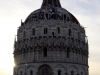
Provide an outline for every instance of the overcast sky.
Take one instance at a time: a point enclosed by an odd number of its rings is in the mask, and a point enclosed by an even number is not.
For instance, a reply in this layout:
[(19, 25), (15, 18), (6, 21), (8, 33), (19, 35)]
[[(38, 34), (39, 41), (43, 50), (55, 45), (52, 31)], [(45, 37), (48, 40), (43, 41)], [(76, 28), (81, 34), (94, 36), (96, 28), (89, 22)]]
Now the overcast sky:
[[(21, 19), (25, 20), (29, 14), (35, 10), (40, 8), (42, 3), (42, 0), (0, 0), (0, 75), (13, 75), (13, 46), (14, 38), (17, 33), (17, 30), (21, 23)], [(64, 8), (73, 14), (79, 21), (82, 26), (86, 27), (86, 35), (88, 36), (89, 44), (89, 75), (100, 75), (100, 43), (100, 0), (60, 0), (62, 7)]]

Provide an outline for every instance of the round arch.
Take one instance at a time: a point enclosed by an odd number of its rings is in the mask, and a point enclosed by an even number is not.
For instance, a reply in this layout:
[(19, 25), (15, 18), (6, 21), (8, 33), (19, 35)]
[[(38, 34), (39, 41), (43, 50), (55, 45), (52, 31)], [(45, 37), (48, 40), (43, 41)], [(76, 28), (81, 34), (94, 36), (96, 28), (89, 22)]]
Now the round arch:
[(52, 75), (52, 70), (50, 66), (46, 64), (42, 65), (38, 68), (38, 75)]
[(68, 74), (72, 75), (76, 75), (77, 74), (79, 70), (78, 69), (75, 65), (72, 65), (71, 67), (70, 65), (67, 71)]

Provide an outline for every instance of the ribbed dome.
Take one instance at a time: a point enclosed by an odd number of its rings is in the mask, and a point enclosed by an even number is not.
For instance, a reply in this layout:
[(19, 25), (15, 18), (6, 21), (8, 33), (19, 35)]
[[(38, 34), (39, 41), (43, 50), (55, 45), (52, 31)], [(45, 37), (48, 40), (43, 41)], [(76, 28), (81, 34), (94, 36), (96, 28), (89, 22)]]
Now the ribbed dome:
[(31, 13), (27, 18), (25, 22), (26, 23), (34, 21), (47, 19), (48, 20), (52, 19), (56, 20), (60, 19), (58, 20), (64, 20), (66, 23), (66, 21), (70, 21), (74, 23), (79, 24), (78, 20), (69, 12), (66, 10), (62, 8), (61, 7), (59, 0), (43, 0), (42, 7), (39, 9)]

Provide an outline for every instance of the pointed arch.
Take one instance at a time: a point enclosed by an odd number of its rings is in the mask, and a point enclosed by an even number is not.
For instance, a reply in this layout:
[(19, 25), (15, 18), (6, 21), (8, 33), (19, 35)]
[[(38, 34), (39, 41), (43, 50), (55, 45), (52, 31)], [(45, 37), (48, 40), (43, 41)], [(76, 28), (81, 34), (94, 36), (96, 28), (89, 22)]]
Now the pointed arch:
[(77, 74), (79, 70), (77, 66), (76, 65), (72, 65), (68, 67), (68, 71), (67, 72), (71, 75), (77, 75)]
[(25, 71), (24, 72), (24, 68), (23, 70), (24, 66), (19, 66), (17, 72), (15, 72), (19, 74), (17, 75), (23, 75)]
[(30, 64), (31, 65), (27, 65), (26, 68), (26, 70), (25, 70), (27, 74), (28, 75), (34, 75), (35, 70), (35, 66)]
[(65, 73), (66, 69), (65, 66), (61, 64), (57, 64), (55, 67), (55, 70), (58, 71), (60, 70), (61, 72), (64, 71)]

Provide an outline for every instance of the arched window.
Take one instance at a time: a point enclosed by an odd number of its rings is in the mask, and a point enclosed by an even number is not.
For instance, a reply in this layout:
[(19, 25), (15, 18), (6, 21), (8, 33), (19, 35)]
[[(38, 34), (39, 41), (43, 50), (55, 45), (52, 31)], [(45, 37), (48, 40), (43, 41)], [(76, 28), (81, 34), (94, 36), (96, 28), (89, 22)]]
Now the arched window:
[(67, 21), (71, 20), (69, 19), (71, 18), (67, 17)]
[(31, 75), (33, 75), (33, 71), (31, 69), (30, 74)]
[(74, 75), (74, 73), (75, 72), (71, 71), (71, 75)]
[(32, 35), (35, 35), (35, 28), (33, 28), (32, 31)]
[(67, 48), (67, 58), (69, 58), (69, 48)]
[(80, 33), (78, 31), (78, 37), (80, 41)]
[(52, 32), (52, 36), (54, 37), (54, 32)]
[(26, 32), (24, 30), (23, 36), (26, 37)]
[(48, 48), (44, 47), (43, 52), (43, 56), (46, 57), (47, 57), (47, 49)]
[(46, 27), (46, 31), (45, 29), (46, 35), (48, 30)]
[(47, 28), (44, 28), (44, 34), (47, 34), (48, 30)]
[(58, 34), (60, 34), (60, 27), (57, 27)]
[(83, 75), (83, 72), (81, 72), (81, 75)]
[(41, 73), (41, 75), (50, 75), (49, 69), (47, 67), (43, 67), (45, 68), (42, 68)]
[(64, 20), (66, 20), (66, 14), (64, 14)]
[(52, 1), (50, 0), (48, 0), (48, 4), (52, 4)]
[(59, 75), (61, 75), (61, 71), (59, 69), (58, 74)]
[(70, 28), (68, 32), (69, 36), (73, 35), (72, 34), (71, 30)]
[(44, 35), (45, 33), (45, 27), (44, 29)]
[(46, 13), (45, 16), (48, 21), (48, 13)]
[(20, 71), (20, 75), (22, 75), (22, 71)]
[(51, 45), (54, 46), (54, 42), (51, 42)]
[(67, 51), (67, 58), (69, 58), (69, 51)]
[(83, 55), (81, 55), (82, 57), (82, 61), (83, 59)]

